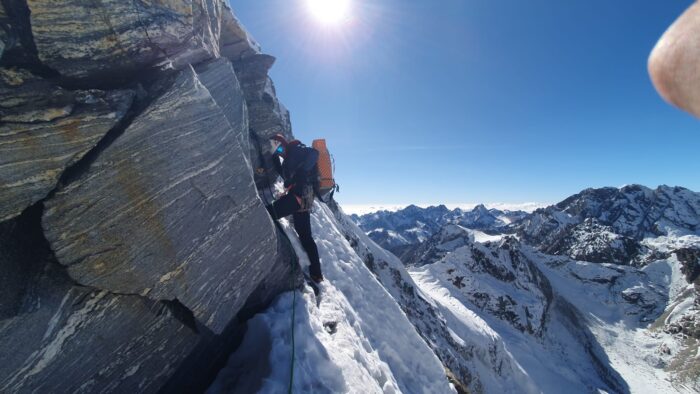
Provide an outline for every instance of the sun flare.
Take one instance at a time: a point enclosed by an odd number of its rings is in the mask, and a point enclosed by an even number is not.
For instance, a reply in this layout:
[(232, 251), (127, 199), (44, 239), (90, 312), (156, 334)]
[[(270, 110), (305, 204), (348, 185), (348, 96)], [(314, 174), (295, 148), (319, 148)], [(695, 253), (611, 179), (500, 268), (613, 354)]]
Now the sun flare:
[(310, 12), (316, 19), (322, 23), (329, 25), (337, 25), (345, 21), (349, 18), (350, 4), (350, 0), (307, 0), (307, 5)]

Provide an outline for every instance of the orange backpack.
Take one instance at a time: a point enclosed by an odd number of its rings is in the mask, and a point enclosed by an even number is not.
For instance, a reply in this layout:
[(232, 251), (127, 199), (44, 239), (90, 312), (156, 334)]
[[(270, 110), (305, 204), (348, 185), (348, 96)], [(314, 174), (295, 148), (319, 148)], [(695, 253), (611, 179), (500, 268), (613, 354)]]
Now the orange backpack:
[(318, 175), (315, 184), (315, 191), (318, 198), (325, 202), (326, 200), (326, 195), (330, 193), (329, 198), (332, 199), (335, 191), (339, 189), (333, 176), (334, 162), (327, 148), (325, 139), (317, 139), (312, 142), (312, 147), (319, 152), (319, 157), (316, 166)]

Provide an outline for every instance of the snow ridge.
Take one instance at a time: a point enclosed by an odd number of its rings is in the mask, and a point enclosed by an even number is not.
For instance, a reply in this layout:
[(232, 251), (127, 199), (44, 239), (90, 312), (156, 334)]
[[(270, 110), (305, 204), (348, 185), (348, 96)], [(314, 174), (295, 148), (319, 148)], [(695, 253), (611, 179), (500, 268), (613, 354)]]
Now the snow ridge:
[[(328, 207), (315, 203), (312, 219), (312, 226), (319, 249), (325, 280), (321, 285), (321, 300), (318, 306), (314, 295), (308, 287), (298, 294), (297, 316), (295, 329), (297, 338), (294, 383), (293, 392), (338, 393), (444, 393), (455, 392), (440, 361), (420, 336), (392, 296), (377, 280), (346, 240)], [(291, 350), (290, 335), (291, 293), (286, 293), (278, 299), (268, 311), (253, 318), (248, 324), (248, 334), (239, 350), (231, 356), (228, 366), (221, 371), (209, 393), (246, 392), (252, 388), (261, 393), (277, 393), (286, 391), (289, 380), (289, 370)], [(294, 231), (286, 220), (282, 220), (304, 268), (308, 269), (309, 262)], [(242, 363), (261, 365), (254, 370), (262, 371), (257, 376), (242, 378), (240, 371)], [(257, 352), (251, 360), (253, 349), (270, 349), (269, 353)]]

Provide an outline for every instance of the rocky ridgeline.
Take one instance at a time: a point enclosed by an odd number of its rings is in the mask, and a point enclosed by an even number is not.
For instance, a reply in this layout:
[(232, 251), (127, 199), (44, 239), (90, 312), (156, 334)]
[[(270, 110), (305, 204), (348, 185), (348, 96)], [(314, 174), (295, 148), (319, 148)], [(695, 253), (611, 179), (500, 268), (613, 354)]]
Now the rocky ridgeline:
[(376, 243), (395, 254), (403, 260), (407, 259), (418, 245), (440, 231), (443, 226), (450, 224), (457, 224), (469, 228), (494, 233), (502, 232), (512, 222), (522, 219), (527, 213), (520, 211), (503, 211), (496, 209), (488, 209), (483, 205), (477, 205), (472, 211), (466, 211), (459, 208), (451, 210), (444, 205), (432, 206), (424, 208), (411, 205), (395, 212), (381, 211), (360, 216), (352, 215), (351, 217), (369, 236)]
[(263, 54), (223, 0), (167, 0), (155, 2), (103, 0), (95, 2), (3, 0), (0, 4), (0, 353), (0, 392), (114, 392), (191, 391), (205, 388), (231, 351), (247, 317), (289, 287), (292, 252), (278, 237), (257, 190), (270, 180), (255, 175), (251, 168), (265, 165), (257, 142), (279, 132), (291, 137), (289, 114), (276, 98), (274, 86), (267, 73), (275, 58)]
[(448, 321), (449, 312), (442, 312), (437, 304), (420, 290), (398, 258), (375, 244), (356, 223), (358, 218), (347, 216), (332, 202), (330, 205), (344, 235), (347, 240), (369, 269), (397, 302), (421, 336), (432, 349), (444, 365), (450, 379), (459, 393), (480, 392), (530, 392), (531, 388), (522, 382), (529, 382), (528, 378), (514, 362), (502, 343), (494, 336), (479, 330), (475, 330), (464, 336), (464, 340), (456, 337)]
[[(546, 362), (530, 359), (521, 365), (528, 375), (544, 364), (577, 365), (567, 373), (583, 392), (593, 391), (593, 387), (606, 387), (613, 392), (625, 392), (624, 382), (609, 364), (603, 351), (585, 323), (584, 314), (556, 290), (543, 270), (543, 256), (532, 252), (531, 248), (511, 236), (495, 237), (489, 241), (480, 240), (474, 235), (480, 232), (449, 223), (414, 251), (409, 270), (421, 289), (449, 304), (450, 299), (475, 313), (504, 340), (509, 351), (518, 354), (518, 359), (523, 363), (522, 352), (547, 354)], [(500, 368), (495, 368), (488, 373), (500, 373)], [(530, 391), (514, 389), (501, 392)], [(455, 329), (456, 323), (452, 322), (450, 329)], [(487, 374), (483, 374), (478, 377), (483, 380)], [(541, 387), (533, 392), (544, 391)], [(506, 360), (512, 356), (507, 352)]]
[[(547, 362), (559, 363), (577, 365), (572, 373), (581, 385), (610, 388), (613, 392), (629, 392), (622, 371), (616, 371), (609, 359), (618, 356), (633, 364), (641, 360), (640, 371), (645, 364), (672, 374), (676, 387), (700, 387), (696, 354), (700, 335), (700, 194), (684, 188), (661, 186), (655, 189), (634, 185), (620, 188), (587, 189), (556, 204), (515, 219), (508, 225), (499, 213), (477, 207), (467, 221), (465, 215), (455, 216), (445, 207), (413, 208), (395, 212), (382, 212), (351, 218), (378, 242), (404, 243), (398, 255), (421, 290), (449, 304), (455, 300), (473, 310), (505, 339), (521, 338), (508, 346), (517, 353), (521, 344), (528, 343), (528, 352), (548, 353)], [(459, 372), (458, 366), (470, 366), (470, 357), (478, 347), (462, 352), (448, 341), (437, 341), (439, 323), (427, 330), (420, 325), (449, 313), (420, 313), (423, 322), (414, 323), (430, 344), (447, 367)], [(400, 279), (376, 253), (367, 253), (366, 263), (388, 288)], [(621, 346), (608, 346), (607, 332), (612, 332), (626, 326), (620, 335)], [(393, 285), (406, 291), (395, 299), (409, 299), (411, 282)], [(626, 328), (645, 333), (643, 337), (625, 338)], [(412, 311), (429, 310), (404, 301), (408, 316)], [(441, 222), (437, 229), (422, 224), (431, 218)], [(426, 239), (409, 239), (408, 234), (420, 232)], [(486, 374), (481, 374), (471, 381), (462, 377), (465, 382), (484, 381)], [(452, 349), (463, 356), (453, 358), (445, 349)]]
[(545, 277), (523, 251), (519, 242), (514, 237), (506, 237), (498, 242), (479, 243), (474, 241), (474, 236), (466, 229), (457, 225), (447, 225), (438, 233), (434, 235), (414, 252), (410, 265), (416, 266), (429, 265), (441, 261), (447, 268), (445, 274), (456, 288), (462, 289), (469, 301), (479, 308), (507, 322), (520, 331), (538, 336), (542, 334), (547, 313), (553, 298), (551, 286)]
[(620, 188), (587, 189), (557, 204), (536, 211), (513, 226), (524, 241), (549, 254), (566, 255), (579, 260), (595, 262), (641, 265), (662, 257), (642, 242), (646, 237), (700, 235), (700, 194), (681, 187), (661, 186), (653, 190), (637, 184)]

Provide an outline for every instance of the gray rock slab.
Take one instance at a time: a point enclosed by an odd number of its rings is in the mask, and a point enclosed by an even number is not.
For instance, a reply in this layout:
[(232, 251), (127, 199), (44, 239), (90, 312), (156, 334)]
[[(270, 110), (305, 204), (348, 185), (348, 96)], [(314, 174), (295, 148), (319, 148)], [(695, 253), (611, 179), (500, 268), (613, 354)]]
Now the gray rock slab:
[[(275, 180), (276, 176), (270, 158), (272, 152), (268, 151), (267, 139), (278, 133), (283, 134), (292, 140), (291, 123), (289, 113), (285, 107), (279, 102), (274, 85), (267, 73), (275, 60), (273, 56), (262, 54), (256, 54), (234, 63), (234, 67), (244, 92), (248, 110), (249, 124), (249, 132), (260, 142), (260, 146), (251, 143), (250, 154), (251, 161), (256, 168), (261, 166), (267, 170), (266, 174), (256, 175), (255, 180), (259, 188), (264, 188)], [(262, 150), (263, 157), (259, 157)]]
[(2, 355), (0, 366), (0, 393), (49, 392), (53, 393), (126, 392), (155, 392), (164, 384), (197, 343), (198, 339), (195, 333), (176, 319), (164, 305), (136, 296), (120, 296), (71, 285), (54, 272), (49, 272), (41, 282), (36, 297), (36, 308), (9, 319), (0, 320), (0, 351)]
[(63, 171), (69, 166), (75, 163), (97, 144), (125, 115), (133, 100), (134, 92), (127, 90), (103, 91), (94, 90), (84, 91), (66, 91), (24, 71), (0, 69), (0, 112), (3, 122), (0, 126), (0, 222), (16, 216), (27, 207), (44, 198), (56, 185)]
[(183, 71), (170, 89), (147, 108), (115, 142), (104, 150), (83, 176), (56, 193), (55, 197), (47, 201), (43, 224), (46, 235), (59, 261), (67, 267), (70, 275), (81, 284), (120, 293), (143, 294), (153, 299), (177, 299), (194, 313), (198, 320), (218, 334), (231, 320), (274, 263), (276, 239), (272, 222), (258, 196), (245, 156), (227, 119), (209, 92), (198, 80), (190, 67)]
[(242, 317), (246, 319), (251, 317), (256, 313), (267, 308), (279, 294), (299, 288), (304, 282), (303, 272), (297, 261), (294, 250), (290, 244), (283, 240), (283, 236), (278, 233), (277, 252), (274, 260), (274, 264), (269, 273), (258, 285), (254, 292), (252, 292), (245, 305), (241, 311)]
[[(215, 7), (221, 7), (221, 0), (165, 0), (153, 2), (114, 0), (104, 0), (87, 2), (70, 0), (29, 0), (28, 4), (31, 11), (31, 26), (39, 57), (43, 63), (65, 76), (75, 78), (98, 77), (123, 72), (132, 72), (139, 69), (159, 65), (167, 65), (177, 68), (218, 56), (218, 34), (220, 19)], [(212, 29), (211, 16), (217, 25)]]
[(254, 96), (252, 94), (247, 101), (249, 112), (249, 121), (251, 126), (259, 136), (266, 139), (275, 134), (280, 133), (292, 138), (290, 116), (288, 110), (277, 100), (276, 90), (272, 81), (270, 78), (266, 78), (262, 83), (256, 84)]
[(239, 143), (247, 156), (250, 146), (248, 132), (248, 117), (246, 104), (242, 90), (231, 63), (225, 58), (220, 58), (209, 62), (200, 64), (196, 67), (196, 71), (201, 82), (208, 90), (229, 121)]
[(259, 45), (243, 26), (231, 10), (227, 3), (224, 2), (222, 12), (220, 48), (219, 49), (222, 56), (226, 57), (233, 61), (237, 61), (261, 53), (261, 50)]
[(74, 92), (62, 88), (25, 70), (17, 68), (0, 68), (0, 121), (14, 123), (32, 123), (45, 122), (69, 115), (72, 111), (76, 97)]

